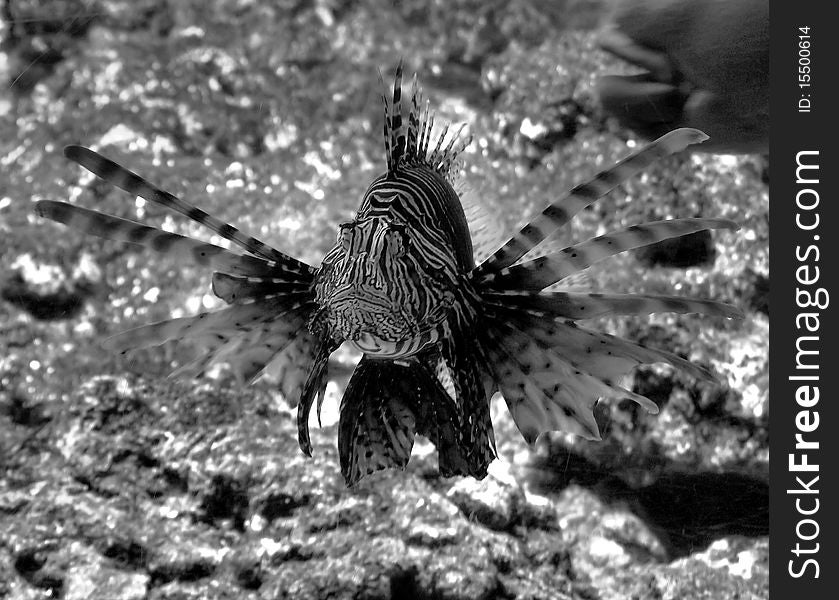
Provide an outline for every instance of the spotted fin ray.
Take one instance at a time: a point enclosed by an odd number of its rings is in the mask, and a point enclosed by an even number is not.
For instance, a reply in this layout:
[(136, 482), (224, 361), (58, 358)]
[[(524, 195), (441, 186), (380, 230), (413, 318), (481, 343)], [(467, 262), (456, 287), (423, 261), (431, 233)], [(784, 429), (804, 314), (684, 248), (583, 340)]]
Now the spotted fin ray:
[(92, 150), (81, 146), (71, 145), (64, 149), (65, 156), (99, 177), (134, 196), (139, 196), (145, 199), (176, 211), (211, 230), (223, 238), (233, 242), (252, 254), (278, 264), (284, 271), (310, 277), (314, 271), (312, 267), (278, 251), (258, 239), (245, 235), (233, 226), (217, 219), (204, 211), (164, 190), (158, 188), (138, 175)]
[(280, 297), (290, 299), (296, 296), (306, 298), (310, 297), (309, 282), (290, 282), (281, 277), (267, 277), (251, 276), (247, 277), (235, 276), (224, 273), (218, 272), (213, 274), (212, 289), (214, 294), (229, 304), (240, 304)]
[(225, 362), (241, 385), (250, 384), (267, 369), (282, 370), (290, 379), (280, 382), (281, 392), (291, 405), (296, 405), (301, 394), (306, 372), (314, 357), (316, 341), (306, 328), (308, 310), (298, 310), (280, 314), (259, 326), (246, 331), (223, 330), (193, 337), (194, 341), (202, 350), (198, 357), (174, 371), (169, 377), (175, 378), (200, 376), (212, 364)]
[(558, 319), (547, 320), (541, 315), (523, 311), (506, 310), (498, 313), (505, 319), (515, 322), (517, 328), (536, 339), (543, 345), (549, 347), (570, 364), (596, 376), (613, 381), (619, 380), (637, 366), (644, 364), (665, 363), (670, 364), (699, 380), (709, 382), (716, 382), (715, 377), (705, 369), (673, 353), (644, 346), (613, 335), (592, 330), (579, 325), (575, 321)]
[(480, 282), (497, 289), (541, 290), (606, 258), (632, 249), (652, 244), (664, 240), (708, 229), (739, 229), (737, 225), (731, 221), (723, 219), (684, 218), (652, 222), (636, 225), (588, 240), (565, 248), (559, 252), (547, 255), (484, 275)]
[(512, 237), (488, 259), (473, 271), (473, 275), (476, 279), (501, 270), (512, 265), (554, 231), (568, 222), (575, 214), (612, 190), (623, 182), (661, 158), (680, 151), (692, 144), (699, 143), (707, 139), (707, 135), (696, 129), (681, 128), (673, 131), (652, 142), (637, 152), (623, 159), (610, 169), (601, 172), (588, 182), (576, 186), (555, 202), (551, 204)]
[(556, 362), (545, 356), (540, 356), (532, 343), (524, 343), (500, 331), (491, 330), (486, 333), (489, 343), (488, 352), (492, 358), (493, 370), (500, 391), (520, 433), (529, 444), (534, 443), (540, 434), (547, 431), (560, 430), (576, 434), (588, 439), (600, 439), (598, 428), (593, 416), (593, 408), (598, 396), (587, 393), (582, 397), (572, 395), (559, 380), (542, 389), (534, 379), (533, 365), (538, 365), (537, 375), (547, 375), (541, 367), (552, 368)]
[[(464, 124), (449, 137), (449, 124), (444, 125), (442, 132), (438, 136), (433, 150), (428, 150), (432, 134), (434, 117), (428, 108), (421, 112), (421, 92), (416, 84), (412, 89), (409, 109), (406, 126), (402, 108), (402, 88), (403, 66), (400, 60), (396, 70), (392, 95), (389, 99), (386, 90), (381, 95), (384, 108), (384, 141), (387, 169), (389, 176), (397, 176), (401, 165), (420, 165), (425, 166), (441, 174), (449, 180), (453, 180), (452, 174), (458, 163), (458, 157), (471, 142), (471, 136), (463, 135)], [(380, 82), (384, 91), (386, 89), (380, 74)]]
[(659, 410), (653, 402), (620, 386), (618, 378), (610, 377), (611, 373), (594, 373), (584, 370), (579, 361), (569, 362), (543, 339), (517, 327), (516, 321), (498, 320), (487, 329), (496, 381), (516, 424), (526, 441), (533, 443), (541, 432), (561, 430), (571, 432), (588, 439), (599, 440), (600, 436), (593, 414), (593, 408), (600, 397), (629, 398), (650, 412), (655, 413)]
[(172, 319), (150, 324), (125, 331), (104, 340), (102, 344), (105, 349), (121, 353), (131, 350), (160, 345), (168, 341), (186, 339), (203, 335), (213, 335), (225, 332), (247, 331), (260, 324), (292, 311), (304, 305), (305, 301), (297, 301), (287, 304), (281, 299), (273, 298), (241, 305), (233, 305), (218, 311), (201, 313), (195, 316)]
[(148, 226), (126, 219), (83, 208), (64, 202), (44, 200), (36, 203), (35, 211), (38, 215), (102, 238), (141, 245), (180, 260), (184, 260), (219, 271), (245, 276), (280, 275), (277, 266), (263, 258), (247, 255), (239, 255), (218, 246)]
[(562, 318), (574, 320), (594, 318), (617, 315), (642, 315), (662, 312), (707, 314), (711, 316), (731, 318), (743, 318), (743, 312), (735, 306), (721, 302), (665, 295), (585, 293), (571, 292), (548, 292), (536, 293), (528, 291), (510, 290), (498, 293), (487, 293), (482, 296), (491, 305), (527, 310), (534, 316), (547, 319)]

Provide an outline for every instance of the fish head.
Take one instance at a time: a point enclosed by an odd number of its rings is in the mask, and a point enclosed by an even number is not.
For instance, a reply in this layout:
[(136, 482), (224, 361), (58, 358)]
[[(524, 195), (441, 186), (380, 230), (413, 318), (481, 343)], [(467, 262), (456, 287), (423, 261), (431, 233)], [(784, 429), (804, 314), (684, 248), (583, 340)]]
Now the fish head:
[(353, 220), (340, 224), (336, 244), (324, 259), (316, 281), (316, 301), (320, 305), (315, 317), (315, 327), (325, 328), (334, 339), (347, 340), (364, 353), (387, 357), (409, 356), (432, 344), (439, 338), (441, 327), (453, 307), (461, 279), (451, 243), (437, 225), (421, 214), (409, 219), (402, 217), (399, 210), (371, 210), (368, 202)]

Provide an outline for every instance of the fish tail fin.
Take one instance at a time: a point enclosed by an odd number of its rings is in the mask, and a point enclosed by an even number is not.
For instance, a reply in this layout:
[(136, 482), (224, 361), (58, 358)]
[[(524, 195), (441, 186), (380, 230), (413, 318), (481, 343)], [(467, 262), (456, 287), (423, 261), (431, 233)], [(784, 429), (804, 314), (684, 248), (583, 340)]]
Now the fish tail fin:
[(709, 137), (697, 129), (681, 128), (673, 131), (652, 142), (643, 148), (620, 161), (611, 168), (599, 173), (589, 181), (576, 186), (546, 208), (505, 243), (483, 263), (473, 271), (473, 276), (477, 278), (499, 271), (515, 263), (554, 231), (563, 226), (581, 210), (608, 193), (623, 182), (658, 160), (685, 149), (689, 145), (704, 141)]

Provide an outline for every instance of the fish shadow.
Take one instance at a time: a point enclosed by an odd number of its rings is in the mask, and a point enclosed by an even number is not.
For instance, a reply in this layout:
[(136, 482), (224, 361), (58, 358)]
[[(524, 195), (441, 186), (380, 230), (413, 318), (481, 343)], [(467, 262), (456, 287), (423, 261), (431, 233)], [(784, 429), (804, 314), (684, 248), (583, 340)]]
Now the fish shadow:
[(685, 557), (695, 552), (703, 550), (715, 540), (729, 536), (762, 537), (769, 535), (769, 487), (767, 481), (737, 472), (677, 471), (664, 472), (648, 485), (632, 486), (612, 472), (600, 467), (578, 454), (569, 452), (565, 460), (538, 459), (528, 469), (533, 491), (544, 495), (553, 496), (572, 483), (590, 490), (609, 506), (627, 508), (647, 524), (662, 544), (671, 560)]

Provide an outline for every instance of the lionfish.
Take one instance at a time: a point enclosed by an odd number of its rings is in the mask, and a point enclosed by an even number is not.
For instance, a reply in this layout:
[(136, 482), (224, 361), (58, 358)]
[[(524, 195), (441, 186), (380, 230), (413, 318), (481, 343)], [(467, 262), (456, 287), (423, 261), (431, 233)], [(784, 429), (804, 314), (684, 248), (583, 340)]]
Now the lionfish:
[(593, 440), (601, 439), (592, 410), (600, 397), (630, 398), (653, 414), (658, 410), (654, 402), (619, 385), (622, 378), (639, 364), (666, 362), (698, 378), (713, 381), (712, 374), (680, 357), (581, 326), (577, 321), (617, 314), (641, 315), (660, 311), (739, 317), (736, 307), (716, 302), (669, 296), (545, 291), (551, 286), (608, 257), (644, 245), (706, 229), (738, 229), (735, 223), (721, 219), (689, 218), (651, 222), (614, 231), (531, 260), (526, 255), (574, 215), (653, 162), (707, 138), (699, 130), (679, 129), (667, 134), (559, 198), (477, 265), (465, 212), (454, 186), (459, 156), (470, 142), (470, 137), (432, 133), (434, 119), (414, 77), (406, 121), (402, 109), (402, 66), (398, 65), (391, 99), (383, 92), (386, 170), (371, 183), (353, 220), (339, 225), (336, 243), (316, 268), (293, 258), (163, 190), (94, 151), (77, 145), (65, 147), (64, 156), (126, 192), (172, 209), (201, 224), (246, 251), (243, 255), (208, 243), (63, 202), (39, 201), (36, 214), (105, 238), (136, 244), (213, 269), (212, 291), (230, 306), (218, 311), (164, 321), (132, 329), (105, 340), (105, 347), (120, 353), (188, 338), (206, 350), (172, 375), (198, 376), (213, 362), (227, 362), (239, 379), (251, 382), (269, 366), (279, 372), (281, 393), (297, 406), (298, 439), (301, 450), (310, 457), (309, 414), (316, 400), (319, 418), (328, 377), (328, 358), (345, 341), (363, 353), (342, 395), (338, 428), (340, 469), (348, 487), (381, 468), (407, 467), (416, 433), (427, 437), (437, 448), (441, 476), (467, 475), (482, 480), (496, 453), (489, 401), (500, 391), (520, 433), (531, 444), (542, 432), (562, 430)]

